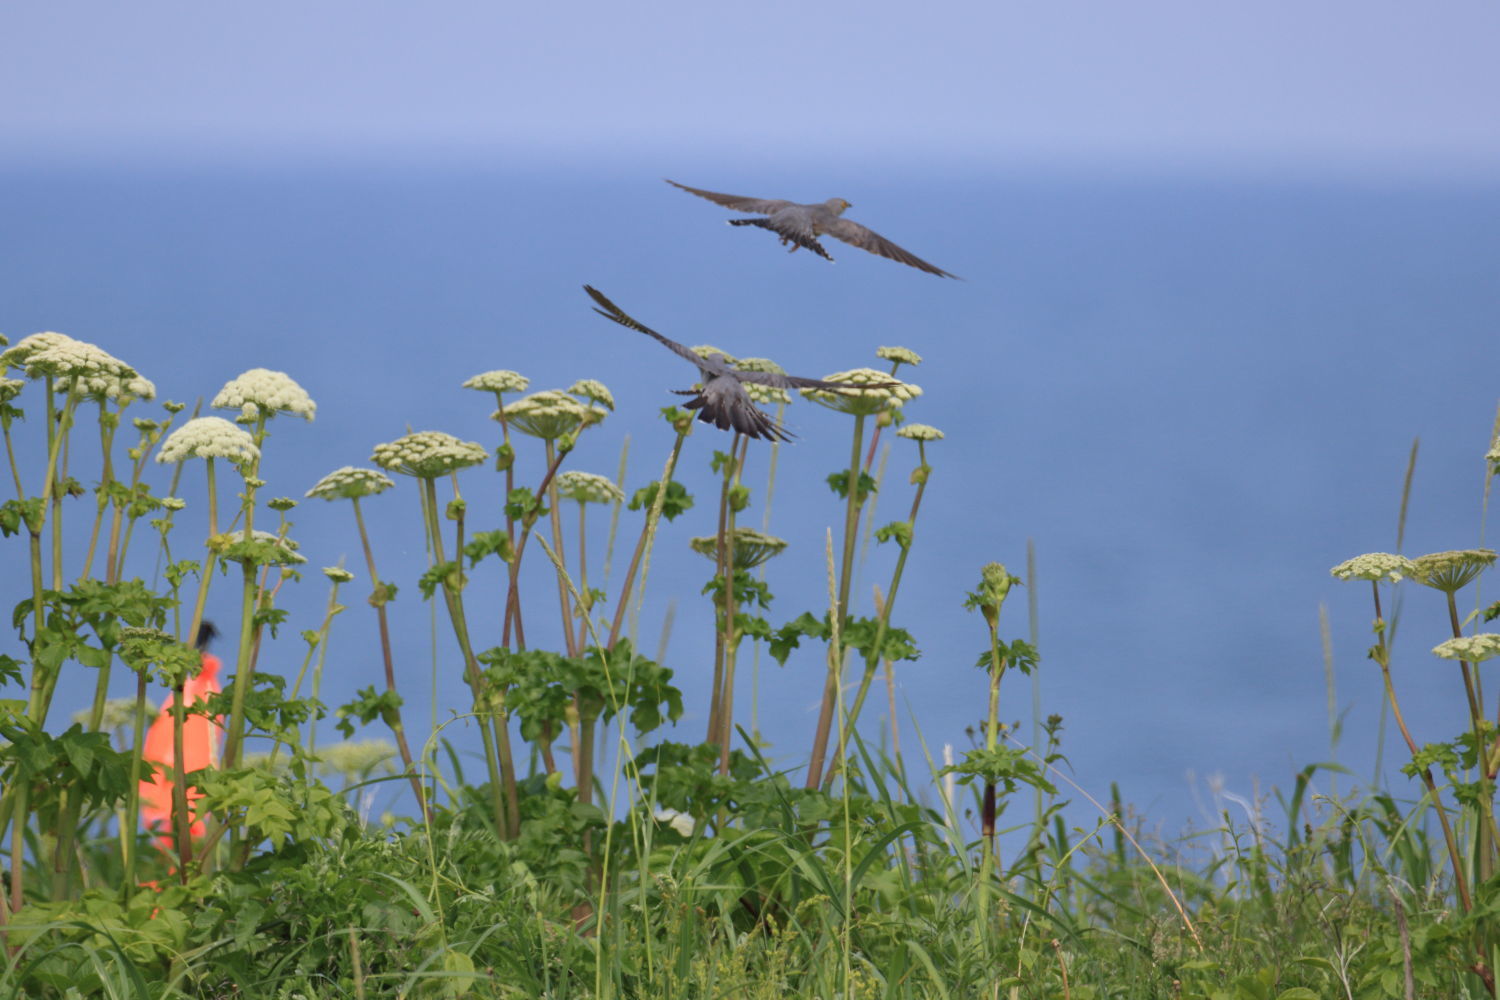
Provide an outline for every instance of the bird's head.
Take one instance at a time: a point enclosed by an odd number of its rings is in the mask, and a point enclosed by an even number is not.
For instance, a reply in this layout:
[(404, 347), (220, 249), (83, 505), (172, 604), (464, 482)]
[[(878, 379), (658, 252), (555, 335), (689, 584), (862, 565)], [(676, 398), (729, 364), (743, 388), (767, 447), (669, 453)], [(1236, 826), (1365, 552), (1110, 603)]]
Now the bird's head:
[(841, 198), (833, 198), (825, 201), (825, 206), (833, 215), (840, 215), (846, 210), (851, 207), (851, 203)]

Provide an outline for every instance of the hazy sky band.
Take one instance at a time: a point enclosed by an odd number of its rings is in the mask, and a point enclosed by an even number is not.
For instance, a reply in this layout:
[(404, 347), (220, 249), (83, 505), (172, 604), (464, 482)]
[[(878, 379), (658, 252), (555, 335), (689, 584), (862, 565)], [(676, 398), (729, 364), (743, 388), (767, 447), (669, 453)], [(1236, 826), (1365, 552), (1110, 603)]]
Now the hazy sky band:
[(634, 160), (659, 145), (776, 161), (884, 156), (902, 159), (1384, 165), (1403, 169), (1482, 170), (1500, 165), (1500, 133), (1492, 102), (1500, 88), (1500, 7), (1476, 1), (1420, 5), (1383, 0), (1209, 4), (1191, 0), (1133, 0), (1129, 3), (799, 3), (515, 4), (473, 0), (427, 5), (331, 0), (226, 5), (174, 2), (111, 5), (28, 1), (5, 5), (0, 27), (9, 44), (0, 66), (0, 143), (14, 151), (294, 150), (314, 154), (352, 148), (553, 155), (606, 150)]

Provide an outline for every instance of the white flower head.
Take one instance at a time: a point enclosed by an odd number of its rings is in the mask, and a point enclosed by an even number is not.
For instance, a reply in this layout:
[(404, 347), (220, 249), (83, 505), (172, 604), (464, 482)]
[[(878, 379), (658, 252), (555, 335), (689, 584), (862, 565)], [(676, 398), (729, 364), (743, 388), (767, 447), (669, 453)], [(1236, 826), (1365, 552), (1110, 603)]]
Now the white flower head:
[(900, 407), (923, 392), (919, 386), (894, 379), (891, 375), (869, 368), (858, 368), (824, 376), (825, 381), (869, 386), (866, 388), (846, 388), (837, 390), (807, 389), (800, 390), (805, 397), (837, 411), (853, 415), (872, 415), (891, 407)]
[(579, 471), (570, 470), (559, 474), (554, 481), (559, 495), (583, 503), (614, 503), (623, 502), (624, 494), (620, 487), (606, 476)]
[(377, 494), (396, 485), (393, 480), (378, 470), (360, 467), (344, 466), (324, 476), (304, 495), (309, 498), (316, 497), (328, 500), (363, 497)]
[(24, 380), (0, 377), (0, 404), (7, 403), (18, 397), (26, 384)]
[(426, 431), (409, 434), (395, 441), (376, 445), (371, 460), (385, 469), (421, 478), (435, 478), (483, 462), (488, 456), (488, 451), (478, 443), (466, 442), (443, 432)]
[(673, 809), (663, 808), (658, 810), (653, 814), (656, 820), (669, 826), (684, 838), (691, 838), (696, 826), (694, 818), (690, 815)]
[(27, 337), (0, 356), (3, 366), (22, 368), (29, 378), (54, 377), (58, 392), (71, 392), (90, 398), (128, 403), (136, 399), (150, 399), (155, 397), (155, 386), (140, 375), (129, 365), (95, 345), (53, 332), (44, 332)]
[(612, 412), (616, 406), (611, 392), (602, 382), (592, 379), (579, 379), (567, 391), (571, 394), (599, 404)]
[(1433, 648), (1433, 653), (1440, 657), (1477, 663), (1500, 655), (1500, 634), (1483, 633), (1450, 639)]
[(471, 377), (462, 383), (462, 388), (499, 393), (524, 391), (530, 383), (530, 379), (514, 370), (490, 370)]
[(503, 407), (503, 415), (508, 424), (523, 433), (545, 440), (553, 440), (576, 431), (599, 417), (599, 412), (591, 409), (561, 390), (547, 390), (526, 396)]
[(286, 373), (254, 367), (227, 383), (213, 399), (212, 407), (223, 409), (240, 409), (242, 421), (250, 421), (262, 417), (269, 418), (279, 412), (287, 412), (310, 421), (314, 418), (316, 405), (303, 388)]
[(930, 425), (913, 423), (904, 425), (896, 431), (897, 436), (922, 442), (941, 440), (944, 436), (942, 431)]
[(341, 567), (335, 566), (331, 566), (322, 568), (323, 575), (335, 583), (347, 583), (353, 581), (355, 578), (353, 573)]
[(876, 355), (882, 359), (913, 366), (919, 365), (922, 361), (922, 357), (912, 350), (897, 346), (877, 348)]
[(183, 510), (186, 506), (186, 502), (180, 498), (174, 497), (166, 497), (161, 500), (161, 507), (165, 510), (173, 512)]
[(1383, 580), (1394, 583), (1415, 574), (1416, 568), (1412, 561), (1402, 556), (1388, 553), (1368, 553), (1348, 560), (1332, 568), (1331, 575), (1345, 581), (1357, 580), (1376, 581)]
[(188, 458), (226, 458), (243, 467), (259, 459), (259, 451), (249, 433), (220, 417), (199, 417), (188, 421), (168, 436), (156, 456), (156, 461), (162, 463), (178, 462)]

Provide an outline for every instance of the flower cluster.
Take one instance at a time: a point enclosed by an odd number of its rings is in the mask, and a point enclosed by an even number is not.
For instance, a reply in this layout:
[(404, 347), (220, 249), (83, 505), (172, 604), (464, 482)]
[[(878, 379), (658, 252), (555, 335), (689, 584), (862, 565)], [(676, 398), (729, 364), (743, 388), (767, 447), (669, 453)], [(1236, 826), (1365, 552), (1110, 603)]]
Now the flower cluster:
[(309, 498), (316, 497), (328, 500), (347, 498), (351, 499), (377, 494), (396, 485), (392, 479), (377, 470), (362, 467), (344, 466), (324, 476), (304, 495)]
[(162, 445), (156, 457), (156, 462), (167, 463), (179, 462), (188, 458), (225, 458), (242, 466), (248, 466), (259, 459), (259, 451), (249, 433), (220, 417), (199, 417), (189, 421), (170, 434)]
[(1439, 657), (1477, 663), (1493, 657), (1500, 656), (1500, 634), (1484, 633), (1450, 639), (1433, 648), (1433, 653)]
[(444, 432), (424, 431), (409, 434), (392, 442), (376, 445), (371, 460), (385, 469), (422, 478), (435, 478), (480, 463), (488, 457), (488, 451), (476, 442), (465, 442)]
[(1438, 552), (1418, 557), (1414, 562), (1412, 577), (1418, 582), (1443, 592), (1451, 594), (1464, 587), (1495, 561), (1496, 552), (1486, 549)]
[(850, 384), (848, 388), (834, 390), (818, 389), (806, 389), (800, 390), (805, 397), (837, 411), (858, 416), (873, 415), (891, 407), (898, 407), (922, 393), (921, 387), (894, 379), (889, 375), (870, 368), (858, 368), (824, 376), (825, 381)]
[(933, 441), (942, 439), (944, 435), (942, 431), (930, 425), (922, 424), (906, 424), (896, 431), (897, 436), (921, 442)]
[(156, 392), (154, 384), (142, 377), (129, 365), (95, 345), (54, 332), (43, 332), (26, 337), (0, 355), (0, 367), (22, 368), (29, 378), (50, 377), (58, 380), (56, 389), (96, 399), (109, 399), (125, 404), (137, 399), (153, 399)]
[(1416, 568), (1412, 561), (1402, 556), (1388, 553), (1368, 553), (1348, 560), (1332, 568), (1331, 575), (1345, 581), (1358, 580), (1375, 581), (1384, 580), (1393, 583), (1415, 575)]
[(613, 411), (615, 407), (614, 399), (611, 392), (602, 382), (592, 379), (579, 379), (567, 391), (571, 394), (601, 405), (607, 409)]
[(891, 361), (897, 364), (905, 364), (913, 366), (919, 365), (922, 361), (922, 357), (912, 350), (897, 346), (890, 347), (879, 347), (875, 353), (882, 359)]
[(524, 391), (530, 383), (530, 379), (514, 371), (501, 369), (488, 371), (471, 377), (462, 383), (463, 388), (499, 393)]
[[(785, 540), (745, 527), (735, 527), (732, 536), (732, 559), (736, 569), (750, 569), (781, 553), (789, 545)], [(712, 559), (717, 557), (718, 536), (703, 536), (691, 538), (689, 543), (692, 550)]]
[(505, 406), (502, 411), (506, 421), (520, 432), (545, 440), (553, 440), (575, 432), (598, 417), (598, 413), (560, 390), (547, 390), (527, 396)]
[(227, 383), (212, 400), (213, 408), (241, 410), (240, 422), (250, 422), (263, 417), (268, 418), (279, 412), (287, 412), (310, 421), (314, 418), (316, 405), (301, 386), (287, 374), (262, 368), (253, 368)]
[(554, 482), (560, 496), (583, 503), (620, 503), (625, 499), (622, 489), (606, 476), (579, 471), (570, 471), (558, 474)]

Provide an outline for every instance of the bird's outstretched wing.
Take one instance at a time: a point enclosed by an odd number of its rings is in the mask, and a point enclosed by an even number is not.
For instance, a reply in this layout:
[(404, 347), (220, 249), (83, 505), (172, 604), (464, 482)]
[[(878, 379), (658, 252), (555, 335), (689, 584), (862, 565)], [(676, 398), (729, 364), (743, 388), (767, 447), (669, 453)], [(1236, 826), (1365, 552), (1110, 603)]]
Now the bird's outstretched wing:
[(682, 357), (700, 367), (704, 364), (703, 359), (689, 348), (655, 331), (631, 317), (595, 288), (586, 284), (583, 289), (602, 307), (594, 310), (601, 315), (621, 325), (645, 334), (657, 340)]
[(736, 370), (735, 375), (743, 382), (750, 382), (784, 389), (799, 388), (832, 390), (882, 388), (889, 388), (900, 384), (894, 381), (869, 383), (835, 382), (776, 373)]
[(823, 231), (844, 242), (870, 252), (938, 276), (957, 279), (957, 276), (925, 261), (857, 222), (843, 218), (835, 218), (823, 224)]
[(786, 200), (753, 198), (715, 192), (690, 187), (668, 179), (664, 179), (669, 184), (733, 210), (761, 214), (770, 214), (794, 204)]

